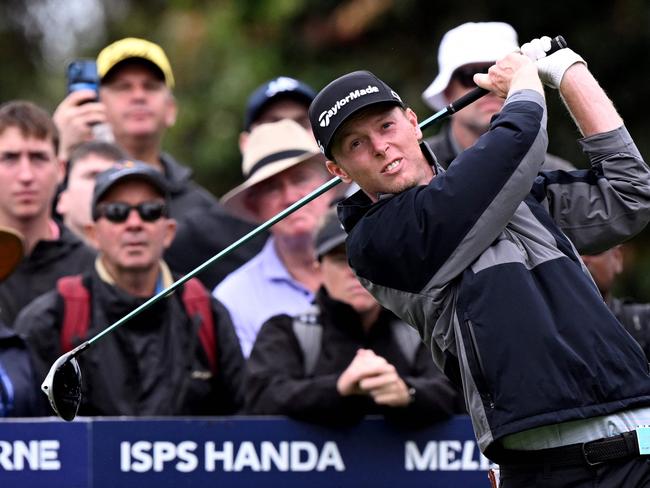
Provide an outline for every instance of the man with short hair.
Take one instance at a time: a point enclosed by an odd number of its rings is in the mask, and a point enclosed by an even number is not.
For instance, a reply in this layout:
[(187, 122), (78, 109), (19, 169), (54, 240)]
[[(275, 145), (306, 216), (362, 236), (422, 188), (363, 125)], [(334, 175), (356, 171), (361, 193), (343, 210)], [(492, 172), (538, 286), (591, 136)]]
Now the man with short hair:
[(86, 240), (85, 232), (87, 227), (91, 222), (91, 202), (96, 176), (119, 161), (126, 159), (126, 153), (114, 144), (100, 141), (89, 141), (79, 145), (72, 150), (66, 168), (65, 176), (56, 206), (56, 211), (62, 218), (65, 225), (81, 239)]
[(379, 414), (402, 425), (423, 426), (460, 412), (457, 392), (433, 363), (426, 348), (415, 331), (381, 306), (358, 281), (348, 264), (345, 249), (345, 234), (333, 208), (320, 223), (315, 236), (317, 264), (323, 276), (323, 286), (319, 289), (313, 306), (296, 315), (278, 315), (271, 318), (262, 326), (247, 363), (246, 410), (250, 414), (283, 415), (324, 424), (348, 424), (357, 422), (368, 415)]
[[(243, 358), (227, 312), (196, 280), (190, 280), (179, 290), (152, 305), (79, 359), (85, 375), (83, 402), (80, 408), (80, 415), (215, 415), (236, 413), (241, 403), (240, 380)], [(16, 322), (16, 329), (25, 336), (36, 356), (37, 371), (44, 377), (53, 361), (63, 353), (98, 333), (139, 306), (155, 294), (173, 284), (172, 274), (162, 258), (164, 249), (174, 237), (175, 221), (169, 217), (169, 190), (162, 174), (145, 163), (126, 161), (98, 175), (92, 202), (93, 223), (88, 234), (100, 252), (94, 267), (87, 273), (59, 281), (56, 289), (38, 298), (23, 311)], [(79, 319), (80, 297), (84, 297), (88, 315)], [(191, 293), (193, 302), (203, 304), (192, 309), (187, 293)]]
[[(321, 283), (320, 273), (314, 266), (313, 232), (319, 220), (328, 207), (328, 198), (313, 201), (272, 227), (269, 238), (261, 252), (243, 266), (226, 277), (214, 290), (214, 294), (230, 310), (245, 358), (249, 354), (260, 327), (271, 316), (281, 313), (297, 313), (308, 307)], [(226, 194), (222, 200), (226, 207), (256, 223), (262, 223), (288, 207), (327, 181), (328, 175), (323, 164), (324, 160), (311, 134), (291, 119), (273, 123), (263, 124), (253, 130), (245, 149), (242, 166), (246, 181)]]
[[(645, 486), (650, 480), (647, 460), (639, 455), (649, 447), (642, 426), (650, 416), (650, 376), (643, 352), (607, 309), (577, 252), (606, 248), (641, 231), (650, 219), (650, 173), (616, 110), (579, 55), (567, 47), (549, 55), (551, 40), (545, 36), (521, 47), (523, 54), (510, 53), (473, 81), (507, 100), (479, 142), (460, 154), (446, 171), (436, 164), (428, 145), (419, 143), (422, 136), (416, 116), (388, 86), (369, 72), (354, 72), (333, 81), (320, 92), (310, 108), (310, 118), (330, 171), (347, 181), (354, 180), (363, 189), (339, 205), (339, 215), (348, 233), (347, 248), (349, 261), (359, 279), (384, 306), (417, 329), (439, 367), (452, 379), (461, 380), (480, 449), (499, 466), (506, 487), (550, 486)], [(558, 89), (584, 138), (579, 141), (591, 164), (591, 170), (538, 172), (546, 154), (546, 108), (541, 78), (552, 88)], [(365, 93), (353, 99), (357, 89)]]
[[(512, 26), (503, 22), (466, 22), (446, 32), (440, 43), (438, 51), (439, 73), (422, 95), (423, 100), (428, 106), (437, 111), (465, 95), (476, 87), (472, 76), (477, 73), (483, 73), (499, 59), (511, 52), (519, 50), (517, 34)], [(443, 127), (439, 133), (426, 139), (440, 164), (446, 169), (458, 154), (472, 145), (488, 130), (492, 117), (502, 109), (504, 100), (493, 93), (488, 94), (451, 116), (450, 122)], [(569, 170), (575, 169), (571, 163), (551, 154), (547, 154), (541, 170), (552, 170), (556, 169)]]
[(81, 272), (91, 266), (94, 259), (94, 252), (63, 225), (52, 220), (52, 206), (57, 187), (63, 175), (63, 168), (56, 156), (58, 141), (57, 130), (50, 117), (43, 109), (30, 102), (22, 101), (12, 101), (0, 106), (0, 212), (0, 224), (15, 229), (24, 236), (25, 256), (14, 273), (0, 284), (0, 320), (11, 327), (19, 311), (37, 296), (53, 288), (57, 279), (64, 276)]

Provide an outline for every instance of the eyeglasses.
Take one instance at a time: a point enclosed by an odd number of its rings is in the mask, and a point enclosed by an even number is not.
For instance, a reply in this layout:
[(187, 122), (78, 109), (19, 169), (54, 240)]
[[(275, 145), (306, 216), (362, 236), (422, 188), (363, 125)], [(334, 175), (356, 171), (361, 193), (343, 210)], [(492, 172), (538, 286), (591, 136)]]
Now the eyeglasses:
[(492, 64), (475, 64), (469, 65), (462, 66), (455, 70), (452, 75), (452, 79), (456, 79), (463, 87), (467, 88), (471, 88), (476, 86), (473, 80), (473, 75), (477, 73), (487, 73)]
[(157, 201), (148, 201), (136, 205), (132, 205), (122, 202), (113, 202), (101, 203), (94, 209), (93, 216), (93, 220), (97, 221), (99, 218), (104, 217), (111, 222), (117, 223), (121, 223), (127, 220), (131, 210), (135, 209), (142, 220), (146, 222), (153, 222), (164, 216), (168, 217), (168, 210), (165, 203)]

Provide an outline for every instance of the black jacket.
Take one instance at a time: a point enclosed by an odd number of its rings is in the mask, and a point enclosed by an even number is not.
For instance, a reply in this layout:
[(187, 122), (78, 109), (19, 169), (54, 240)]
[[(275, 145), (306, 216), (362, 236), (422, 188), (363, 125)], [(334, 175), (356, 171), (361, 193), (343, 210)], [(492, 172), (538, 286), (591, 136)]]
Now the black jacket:
[(45, 406), (45, 396), (39, 393), (40, 384), (37, 380), (27, 346), (24, 340), (13, 331), (0, 322), (0, 417), (27, 417), (44, 415), (46, 411)]
[(54, 288), (57, 280), (63, 276), (84, 273), (92, 267), (95, 257), (95, 251), (86, 245), (62, 224), (58, 223), (61, 232), (59, 240), (43, 240), (38, 242), (30, 255), (24, 258), (17, 268), (5, 281), (0, 284), (0, 320), (11, 327), (20, 310), (40, 295)]
[[(160, 301), (105, 337), (78, 358), (83, 375), (83, 399), (79, 415), (223, 415), (236, 413), (241, 405), (241, 376), (243, 360), (237, 339), (228, 314), (223, 305), (211, 298), (214, 319), (218, 369), (216, 377), (211, 374), (207, 358), (198, 337), (200, 323), (188, 317), (179, 292)], [(16, 322), (16, 330), (25, 336), (35, 355), (35, 364), (39, 377), (44, 377), (54, 360), (61, 354), (60, 340), (64, 309), (62, 297), (55, 290), (40, 297), (22, 311)], [(103, 281), (93, 267), (92, 272), (84, 276), (83, 281), (91, 296), (91, 318), (87, 337), (80, 338), (79, 342), (95, 335), (144, 302), (145, 298), (136, 298)]]
[(171, 198), (170, 211), (171, 217), (178, 220), (182, 220), (186, 213), (195, 208), (200, 208), (207, 209), (216, 206), (220, 206), (220, 204), (212, 194), (192, 180), (193, 173), (191, 169), (179, 163), (170, 155), (166, 153), (162, 153), (160, 159), (169, 189)]
[[(312, 376), (305, 376), (303, 364), (303, 354), (293, 329), (293, 318), (287, 315), (277, 315), (262, 325), (246, 366), (246, 412), (254, 414), (277, 414), (325, 424), (350, 424), (360, 421), (365, 415), (380, 414), (403, 425), (422, 425), (435, 422), (460, 411), (457, 393), (443, 374), (435, 367), (425, 346), (419, 347), (413, 364), (409, 364), (392, 336), (389, 323), (397, 318), (384, 309), (367, 335), (362, 327), (359, 315), (347, 304), (334, 300), (321, 288), (316, 297), (316, 304), (320, 311), (320, 322), (323, 327), (320, 353)], [(414, 401), (406, 407), (390, 407), (377, 405), (367, 396), (341, 396), (336, 389), (337, 380), (353, 359), (359, 348), (371, 349), (395, 366), (401, 378), (416, 391)]]
[[(175, 238), (165, 254), (165, 260), (174, 271), (182, 274), (186, 274), (254, 229), (254, 226), (230, 214), (221, 206), (215, 206), (208, 208), (197, 208), (189, 212), (179, 221)], [(241, 266), (260, 252), (268, 236), (268, 232), (263, 232), (253, 240), (239, 247), (201, 272), (197, 276), (209, 290), (213, 290), (226, 276)]]
[[(165, 260), (173, 270), (181, 274), (186, 274), (252, 230), (254, 226), (229, 213), (213, 195), (192, 180), (192, 171), (174, 160), (170, 155), (162, 153), (161, 160), (170, 190), (171, 197), (170, 216), (178, 221), (177, 233), (172, 244), (165, 253)], [(257, 254), (263, 246), (269, 234), (265, 232), (251, 242), (239, 247), (223, 259), (210, 266), (197, 276), (209, 290), (213, 290), (222, 279)]]

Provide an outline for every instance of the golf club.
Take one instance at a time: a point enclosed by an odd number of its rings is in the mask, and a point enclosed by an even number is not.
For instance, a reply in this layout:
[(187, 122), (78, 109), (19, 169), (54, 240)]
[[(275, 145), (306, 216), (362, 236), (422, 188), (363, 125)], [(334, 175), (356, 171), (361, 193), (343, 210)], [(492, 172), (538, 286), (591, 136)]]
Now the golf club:
[[(167, 288), (161, 291), (132, 311), (77, 347), (61, 356), (54, 362), (41, 386), (42, 391), (46, 394), (51, 405), (56, 414), (63, 419), (69, 421), (74, 419), (78, 411), (82, 397), (82, 380), (81, 371), (76, 357), (91, 346), (141, 312), (169, 295), (204, 269), (265, 231), (275, 224), (337, 185), (342, 181), (339, 177), (335, 177), (257, 227), (173, 283)], [(487, 94), (487, 90), (477, 87), (466, 95), (451, 103), (446, 107), (419, 124), (420, 129), (425, 129), (435, 122), (440, 120), (458, 111)], [(552, 40), (552, 52), (567, 45), (562, 37), (558, 36)]]

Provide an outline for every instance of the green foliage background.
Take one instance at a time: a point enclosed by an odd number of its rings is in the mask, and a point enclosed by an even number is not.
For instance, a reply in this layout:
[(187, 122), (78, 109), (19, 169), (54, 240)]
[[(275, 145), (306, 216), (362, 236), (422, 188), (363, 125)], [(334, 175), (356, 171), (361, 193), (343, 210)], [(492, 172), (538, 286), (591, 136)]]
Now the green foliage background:
[[(411, 0), (138, 0), (99, 0), (106, 16), (99, 35), (78, 37), (71, 57), (94, 57), (105, 44), (125, 36), (143, 37), (163, 45), (174, 67), (180, 112), (177, 124), (166, 136), (164, 148), (194, 169), (198, 181), (219, 196), (241, 180), (237, 138), (242, 124), (244, 104), (249, 93), (265, 80), (282, 74), (302, 79), (317, 89), (340, 74), (356, 69), (370, 69), (392, 85), (423, 119), (431, 113), (419, 96), (437, 72), (436, 49), (443, 32), (465, 21), (503, 20), (514, 25), (522, 42), (541, 35), (564, 35), (571, 46), (582, 55), (616, 103), (642, 153), (650, 160), (650, 122), (646, 116), (650, 97), (650, 3), (643, 0), (579, 0), (568, 2), (525, 2), (510, 0), (477, 0), (470, 2)], [(53, 111), (65, 92), (64, 62), (54, 63), (42, 53), (43, 33), (33, 21), (33, 9), (49, 1), (65, 7), (70, 4), (56, 0), (2, 0), (0, 10), (0, 101), (28, 97)], [(627, 247), (628, 269), (619, 286), (621, 292), (650, 302), (650, 253), (646, 251), (649, 238), (647, 230)], [(549, 151), (584, 167), (584, 158), (576, 146), (577, 131), (554, 94), (549, 94)]]

